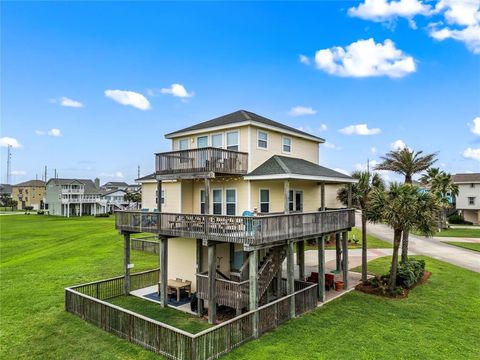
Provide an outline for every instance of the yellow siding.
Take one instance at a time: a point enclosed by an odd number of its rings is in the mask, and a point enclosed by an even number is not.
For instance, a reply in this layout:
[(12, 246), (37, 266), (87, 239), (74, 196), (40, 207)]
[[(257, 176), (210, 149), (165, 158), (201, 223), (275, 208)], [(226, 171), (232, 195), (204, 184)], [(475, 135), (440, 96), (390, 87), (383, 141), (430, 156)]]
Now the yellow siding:
[[(182, 210), (180, 208), (182, 199), (181, 194), (181, 186), (180, 182), (167, 182), (163, 181), (162, 184), (162, 190), (164, 190), (165, 195), (165, 201), (162, 207), (162, 212), (171, 212), (178, 213)], [(157, 208), (156, 199), (156, 183), (152, 182), (153, 183), (147, 182), (149, 183), (142, 183), (142, 208), (152, 211)]]
[(325, 186), (325, 206), (328, 208), (340, 208), (344, 206), (337, 198), (337, 194), (338, 190), (344, 185), (337, 185), (331, 184)]
[(205, 131), (182, 137), (177, 137), (172, 139), (172, 150), (179, 150), (179, 141), (183, 139), (189, 139), (189, 149), (193, 149), (197, 148), (197, 136), (209, 136), (209, 146), (211, 146), (211, 136), (217, 134), (223, 134), (223, 148), (226, 148), (226, 134), (229, 132), (239, 131), (239, 151), (248, 152), (248, 140), (247, 142), (248, 134), (248, 126), (241, 126), (243, 127), (228, 128), (228, 129), (213, 131)]
[(41, 202), (45, 196), (45, 192), (46, 186), (34, 186), (36, 187), (28, 186), (12, 186), (12, 199), (18, 201), (17, 207), (21, 210), (24, 201), (24, 206), (33, 206), (35, 210), (40, 209)]
[(180, 278), (184, 280), (192, 281), (192, 292), (196, 291), (196, 239), (188, 238), (170, 238), (168, 241), (168, 278), (173, 279)]

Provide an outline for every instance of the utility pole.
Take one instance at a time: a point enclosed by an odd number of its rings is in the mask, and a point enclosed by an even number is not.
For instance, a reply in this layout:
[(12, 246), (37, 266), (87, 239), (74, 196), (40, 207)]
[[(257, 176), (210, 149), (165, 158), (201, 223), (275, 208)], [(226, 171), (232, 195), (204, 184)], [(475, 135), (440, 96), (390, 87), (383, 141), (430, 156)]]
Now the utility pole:
[(6, 183), (9, 184), (10, 184), (11, 178), (11, 145), (8, 145), (7, 149), (7, 166)]
[(138, 165), (137, 170), (137, 178), (140, 178), (140, 165)]
[(44, 174), (45, 178), (44, 181), (47, 182), (47, 167), (45, 164)]

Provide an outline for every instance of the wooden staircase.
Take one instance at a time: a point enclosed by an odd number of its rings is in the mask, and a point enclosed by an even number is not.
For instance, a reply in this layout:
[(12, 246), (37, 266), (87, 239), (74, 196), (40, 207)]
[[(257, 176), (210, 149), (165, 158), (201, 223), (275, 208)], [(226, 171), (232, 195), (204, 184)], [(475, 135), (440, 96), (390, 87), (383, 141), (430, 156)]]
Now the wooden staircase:
[(286, 249), (283, 247), (274, 247), (269, 249), (263, 258), (259, 265), (258, 278), (258, 295), (260, 299), (265, 293), (273, 280), (282, 266), (282, 264), (286, 257)]

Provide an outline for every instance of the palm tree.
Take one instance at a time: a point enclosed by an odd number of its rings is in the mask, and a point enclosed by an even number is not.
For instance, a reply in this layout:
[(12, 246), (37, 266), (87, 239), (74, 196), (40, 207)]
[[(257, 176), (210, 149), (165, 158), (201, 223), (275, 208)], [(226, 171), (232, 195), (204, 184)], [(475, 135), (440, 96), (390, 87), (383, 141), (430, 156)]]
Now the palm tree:
[[(406, 184), (412, 184), (412, 176), (429, 168), (436, 160), (437, 153), (423, 155), (423, 151), (416, 152), (405, 147), (405, 148), (389, 152), (384, 156), (380, 158), (384, 161), (375, 167), (376, 170), (383, 170), (392, 171), (396, 173), (404, 175)], [(406, 262), (408, 258), (408, 242), (409, 232), (408, 230), (403, 233), (402, 246), (402, 262)]]
[(440, 221), (438, 222), (441, 224), (440, 228), (444, 228), (446, 223), (446, 213), (447, 209), (451, 206), (450, 199), (451, 196), (458, 196), (459, 188), (458, 190), (458, 185), (454, 184), (451, 175), (443, 171), (438, 168), (429, 168), (426, 174), (422, 176), (420, 180), (423, 185), (428, 187), (431, 193), (435, 195), (443, 207), (439, 217)]
[[(351, 174), (352, 178), (357, 179), (359, 183), (351, 184), (352, 205), (361, 210), (362, 234), (362, 281), (367, 281), (367, 221), (366, 210), (368, 206), (370, 195), (374, 189), (379, 189), (383, 190), (385, 188), (383, 180), (378, 174), (374, 173), (373, 176), (370, 172), (364, 171), (356, 171)], [(338, 191), (337, 198), (344, 204), (348, 204), (348, 195), (349, 191), (348, 187), (343, 187)]]
[(374, 223), (383, 222), (393, 228), (394, 232), (393, 252), (390, 272), (389, 289), (392, 293), (396, 286), (397, 271), (398, 265), (398, 256), (402, 233), (414, 229), (426, 235), (430, 235), (434, 232), (436, 224), (435, 219), (435, 213), (438, 209), (438, 203), (435, 197), (429, 193), (420, 191), (419, 187), (408, 184), (403, 184), (393, 183), (387, 191), (376, 189), (372, 192), (367, 210), (367, 218)]

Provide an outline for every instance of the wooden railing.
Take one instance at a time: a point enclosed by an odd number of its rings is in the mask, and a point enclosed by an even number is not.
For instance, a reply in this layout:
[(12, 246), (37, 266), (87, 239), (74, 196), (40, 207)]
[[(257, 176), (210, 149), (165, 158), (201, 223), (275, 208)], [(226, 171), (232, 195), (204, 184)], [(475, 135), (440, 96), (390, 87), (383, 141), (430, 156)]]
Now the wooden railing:
[(165, 213), (133, 211), (116, 211), (116, 228), (122, 231), (135, 232), (149, 232), (166, 236), (196, 238), (253, 245), (259, 245), (284, 240), (305, 237), (313, 237), (349, 229), (355, 225), (354, 209), (340, 209), (317, 212), (286, 214), (265, 215), (254, 217), (191, 214)]
[[(217, 304), (228, 306), (235, 309), (240, 309), (248, 307), (249, 295), (249, 281), (236, 282), (216, 277), (216, 286)], [(208, 300), (208, 276), (205, 272), (200, 274), (196, 274), (197, 280), (197, 297), (201, 299)]]
[[(299, 289), (294, 294), (286, 296), (220, 324), (195, 334), (187, 332), (104, 301), (110, 298), (123, 295), (123, 276), (76, 286), (65, 289), (65, 310), (102, 329), (143, 347), (147, 349), (172, 359), (197, 359), (202, 360), (215, 359), (228, 352), (254, 337), (253, 327), (254, 315), (258, 312), (258, 334), (260, 335), (278, 326), (291, 318), (290, 305), (291, 298), (295, 297), (295, 315), (297, 316), (316, 308), (316, 284), (298, 282)], [(153, 285), (158, 281), (158, 269), (131, 274), (132, 288), (139, 288)]]
[(159, 254), (159, 241), (155, 239), (137, 238), (132, 238), (131, 241), (131, 249), (134, 250), (138, 250), (143, 251), (148, 253)]
[(243, 175), (247, 173), (248, 169), (248, 153), (241, 152), (224, 149), (209, 147), (195, 149), (183, 150), (160, 153), (156, 153), (156, 175), (163, 175), (187, 174), (204, 173), (208, 173), (212, 172), (222, 174), (230, 174)]

